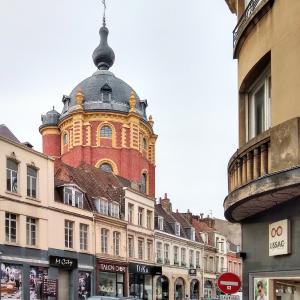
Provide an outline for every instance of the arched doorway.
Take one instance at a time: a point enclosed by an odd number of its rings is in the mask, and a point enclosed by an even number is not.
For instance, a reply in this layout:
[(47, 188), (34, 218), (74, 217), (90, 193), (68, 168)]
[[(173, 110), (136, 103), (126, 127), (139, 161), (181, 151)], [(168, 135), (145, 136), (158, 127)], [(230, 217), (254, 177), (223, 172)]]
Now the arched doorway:
[(200, 285), (198, 280), (197, 279), (193, 279), (190, 283), (190, 299), (200, 299)]
[(165, 276), (160, 276), (157, 278), (156, 287), (156, 300), (169, 300), (169, 281), (167, 277)]
[(210, 299), (212, 298), (213, 290), (213, 282), (210, 280), (206, 280), (204, 284), (204, 299)]
[(183, 278), (178, 277), (180, 278), (178, 278), (176, 279), (175, 284), (175, 291), (174, 289), (175, 293), (175, 300), (184, 300), (185, 298), (185, 283), (183, 279)]

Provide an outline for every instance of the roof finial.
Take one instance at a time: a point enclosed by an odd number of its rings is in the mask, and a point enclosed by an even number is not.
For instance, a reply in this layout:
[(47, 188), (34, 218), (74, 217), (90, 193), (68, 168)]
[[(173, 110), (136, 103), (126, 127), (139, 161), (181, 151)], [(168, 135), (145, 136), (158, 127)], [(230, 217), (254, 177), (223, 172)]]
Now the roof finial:
[(103, 25), (105, 28), (106, 24), (106, 0), (102, 0), (102, 3), (104, 7), (103, 14)]

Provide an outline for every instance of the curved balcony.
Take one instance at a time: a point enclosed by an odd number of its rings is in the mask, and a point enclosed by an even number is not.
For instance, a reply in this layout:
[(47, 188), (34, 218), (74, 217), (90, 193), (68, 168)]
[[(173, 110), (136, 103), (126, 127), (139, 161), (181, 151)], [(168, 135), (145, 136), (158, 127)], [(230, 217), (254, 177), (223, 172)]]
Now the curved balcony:
[(275, 0), (252, 0), (248, 5), (239, 20), (236, 26), (233, 31), (233, 57), (236, 58), (238, 57), (238, 54), (244, 42), (249, 34), (262, 17), (267, 14), (272, 7)]
[(228, 165), (228, 187), (229, 193), (224, 202), (225, 217), (232, 222), (239, 222), (256, 214), (300, 195), (300, 118), (295, 118), (274, 127), (251, 140), (245, 145), (240, 148), (231, 158)]

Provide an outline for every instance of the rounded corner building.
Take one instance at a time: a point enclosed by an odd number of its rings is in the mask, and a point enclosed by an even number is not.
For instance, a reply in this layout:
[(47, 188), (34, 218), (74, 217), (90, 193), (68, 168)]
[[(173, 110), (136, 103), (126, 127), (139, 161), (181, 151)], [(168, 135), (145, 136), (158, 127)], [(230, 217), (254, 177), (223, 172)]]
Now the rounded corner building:
[(225, 216), (229, 221), (242, 223), (242, 250), (241, 255), (244, 259), (243, 268), (243, 299), (260, 300), (266, 299), (289, 300), (300, 300), (300, 146), (299, 142), (300, 132), (300, 104), (299, 100), (300, 86), (300, 0), (226, 0), (231, 12), (237, 15), (237, 24), (233, 31), (233, 55), (238, 63), (238, 88), (239, 142), (238, 150), (231, 157), (228, 164), (228, 194), (224, 201)]
[(63, 96), (63, 111), (59, 113), (53, 109), (42, 116), (42, 124), (39, 129), (43, 139), (43, 152), (48, 155), (62, 160), (66, 164), (76, 167), (83, 163), (89, 164), (108, 172), (112, 172), (138, 184), (141, 191), (154, 198), (155, 192), (155, 145), (157, 137), (154, 133), (152, 116), (146, 117), (147, 100), (141, 100), (135, 91), (125, 82), (117, 77), (109, 70), (113, 65), (115, 58), (114, 52), (107, 42), (108, 30), (104, 21), (99, 33), (101, 38), (99, 46), (95, 49), (92, 56), (95, 64), (98, 69), (93, 75), (85, 79), (74, 88), (69, 96)]

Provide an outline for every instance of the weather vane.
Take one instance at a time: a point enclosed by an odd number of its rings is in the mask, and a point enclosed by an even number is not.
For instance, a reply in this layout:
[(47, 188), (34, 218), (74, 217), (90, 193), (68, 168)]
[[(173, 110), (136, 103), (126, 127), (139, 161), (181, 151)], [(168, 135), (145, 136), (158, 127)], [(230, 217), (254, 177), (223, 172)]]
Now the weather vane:
[(106, 26), (106, 14), (105, 16), (106, 10), (106, 0), (101, 0), (102, 3), (104, 7), (103, 16), (103, 26)]

